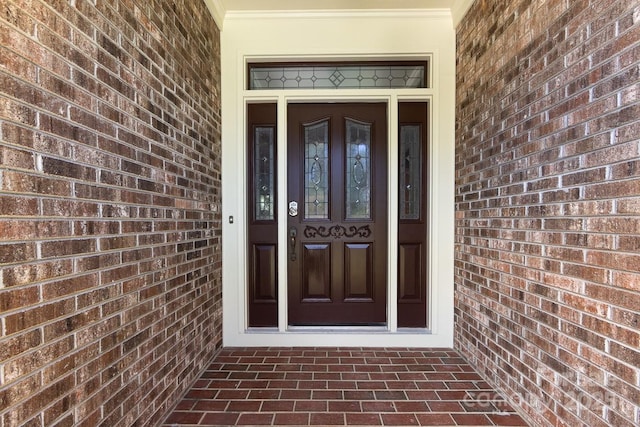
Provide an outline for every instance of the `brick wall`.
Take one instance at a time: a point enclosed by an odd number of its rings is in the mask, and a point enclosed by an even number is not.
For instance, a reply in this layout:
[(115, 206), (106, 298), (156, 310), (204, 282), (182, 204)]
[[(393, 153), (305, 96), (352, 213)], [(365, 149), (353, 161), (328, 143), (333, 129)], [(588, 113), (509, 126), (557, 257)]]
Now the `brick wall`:
[(522, 408), (534, 426), (628, 426), (640, 424), (640, 86), (640, 5), (639, 1), (583, 0), (515, 1), (477, 0), (457, 30), (456, 212), (455, 315), (455, 345), (487, 378)]
[(0, 426), (109, 426), (157, 424), (221, 345), (219, 33), (203, 2), (184, 0), (64, 0), (3, 0), (0, 6), (0, 357)]

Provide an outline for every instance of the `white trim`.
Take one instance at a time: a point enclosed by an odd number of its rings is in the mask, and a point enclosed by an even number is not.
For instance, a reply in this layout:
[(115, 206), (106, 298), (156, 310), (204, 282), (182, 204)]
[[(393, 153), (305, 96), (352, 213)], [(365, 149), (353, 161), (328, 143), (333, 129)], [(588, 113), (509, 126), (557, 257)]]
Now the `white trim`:
[[(320, 9), (310, 10), (264, 10), (231, 10), (226, 12), (225, 19), (232, 20), (261, 19), (285, 19), (328, 18), (332, 19), (337, 18), (368, 18), (373, 17), (396, 18), (404, 18), (439, 19), (452, 17), (450, 9), (328, 9), (324, 10)], [(213, 0), (204, 0), (207, 1), (215, 1)]]
[(223, 30), (225, 19), (261, 19), (291, 17), (295, 18), (312, 17), (320, 17), (327, 16), (332, 17), (341, 16), (354, 17), (373, 16), (377, 15), (384, 16), (393, 16), (397, 17), (410, 16), (414, 17), (419, 16), (438, 19), (445, 15), (451, 17), (453, 27), (456, 28), (468, 11), (474, 2), (474, 0), (454, 0), (450, 8), (397, 9), (339, 9), (297, 10), (228, 10), (221, 0), (204, 0), (204, 2), (220, 30)]
[(288, 180), (287, 155), (287, 139), (286, 130), (287, 102), (284, 93), (280, 93), (278, 97), (277, 114), (277, 150), (278, 156), (277, 181), (279, 184), (277, 189), (278, 199), (278, 267), (279, 276), (278, 291), (278, 329), (280, 333), (286, 333), (288, 322), (288, 303), (286, 290), (288, 287), (288, 275), (286, 274), (288, 267), (287, 240), (287, 227), (288, 223), (287, 212), (287, 184)]
[(471, 7), (475, 0), (455, 0), (451, 8), (451, 13), (453, 26), (455, 29), (462, 20)]
[(327, 329), (315, 331), (307, 330), (290, 330), (285, 333), (280, 332), (274, 328), (258, 331), (249, 330), (234, 337), (233, 341), (225, 343), (224, 346), (257, 347), (284, 346), (289, 347), (299, 347), (303, 346), (316, 347), (446, 347), (452, 347), (452, 342), (443, 334), (434, 334), (426, 330), (416, 331), (412, 329), (400, 329), (396, 332), (382, 331), (371, 328), (365, 330), (356, 328), (349, 332)]
[(398, 164), (398, 95), (392, 91), (388, 105), (388, 116), (387, 125), (388, 131), (387, 146), (388, 180), (387, 184), (388, 192), (387, 211), (388, 225), (388, 245), (387, 252), (388, 256), (387, 271), (387, 325), (389, 332), (396, 333), (398, 329), (397, 318), (397, 290), (398, 264), (396, 260), (398, 259), (397, 237), (398, 223), (398, 173), (392, 173), (397, 172)]
[(219, 29), (223, 30), (224, 23), (226, 11), (220, 0), (203, 0)]

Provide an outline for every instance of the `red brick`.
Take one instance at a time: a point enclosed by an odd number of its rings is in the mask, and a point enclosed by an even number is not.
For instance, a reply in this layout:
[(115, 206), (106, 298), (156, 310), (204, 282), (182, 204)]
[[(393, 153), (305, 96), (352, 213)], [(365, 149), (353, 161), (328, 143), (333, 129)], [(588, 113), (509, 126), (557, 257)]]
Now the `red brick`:
[(4, 312), (11, 311), (36, 304), (40, 299), (40, 294), (38, 286), (31, 286), (27, 288), (5, 289), (0, 289), (0, 312)]
[(416, 414), (417, 418), (421, 426), (429, 426), (434, 425), (432, 426), (454, 425), (454, 421), (449, 414)]
[(310, 416), (309, 425), (318, 425), (322, 426), (337, 425), (344, 425), (345, 421), (345, 414), (341, 413), (311, 413)]
[[(194, 424), (198, 424), (203, 417), (204, 413), (200, 412), (195, 412), (192, 411), (188, 412), (175, 412), (165, 421), (169, 423)], [(211, 422), (211, 419), (208, 420)]]
[(37, 200), (32, 197), (22, 197), (6, 194), (0, 194), (0, 215), (7, 216), (23, 216), (31, 214), (37, 210)]
[(71, 260), (55, 260), (47, 262), (42, 262), (35, 264), (21, 264), (3, 269), (3, 283), (5, 287), (30, 284), (36, 282), (63, 275), (70, 274), (73, 270), (73, 264)]
[(619, 250), (627, 252), (636, 253), (640, 252), (640, 235), (633, 236), (619, 236), (618, 246)]
[[(240, 414), (226, 413), (217, 413), (206, 413), (202, 419), (202, 423), (206, 425), (236, 425), (237, 420)], [(171, 420), (167, 419), (167, 422), (172, 422)]]
[(73, 338), (69, 337), (43, 347), (34, 352), (26, 353), (21, 356), (6, 363), (4, 367), (4, 375), (5, 381), (10, 383), (18, 378), (29, 375), (37, 371), (39, 367), (47, 364), (56, 359), (58, 355), (70, 352), (73, 348)]
[(619, 287), (629, 289), (629, 290), (640, 291), (640, 280), (638, 280), (638, 276), (636, 273), (628, 272), (614, 272), (613, 277), (612, 284)]
[(274, 414), (260, 413), (241, 413), (235, 425), (272, 425), (272, 421), (274, 417)]
[(51, 195), (66, 196), (70, 195), (70, 184), (62, 180), (27, 174), (15, 171), (5, 171), (2, 176), (4, 189), (7, 191), (17, 193), (30, 193)]
[(35, 167), (35, 160), (32, 152), (16, 149), (12, 147), (0, 146), (0, 160), (3, 165), (8, 168), (23, 169), (33, 170)]
[(308, 425), (309, 423), (310, 414), (304, 413), (276, 413), (274, 420), (274, 425), (284, 426), (289, 425), (301, 426), (302, 425)]
[[(613, 268), (617, 267), (624, 270), (634, 271), (640, 259), (637, 255), (626, 254), (614, 252), (594, 251), (589, 251), (587, 254), (587, 262), (593, 265), (597, 265), (602, 267)], [(602, 288), (592, 287), (588, 290), (595, 292), (601, 296), (606, 295), (607, 292)], [(634, 296), (630, 295), (631, 299), (636, 299)]]
[(54, 302), (46, 305), (29, 307), (29, 309), (15, 314), (10, 314), (5, 317), (6, 333), (11, 334), (23, 330), (72, 313), (74, 306), (73, 298), (60, 301)]
[[(564, 377), (584, 374), (603, 382), (607, 372), (631, 384), (638, 378), (629, 372), (630, 359), (637, 358), (638, 320), (631, 307), (638, 306), (634, 277), (638, 264), (638, 194), (638, 116), (639, 102), (632, 87), (638, 76), (638, 54), (630, 41), (636, 34), (629, 2), (606, 1), (595, 8), (586, 1), (541, 4), (522, 0), (512, 4), (518, 15), (505, 8), (495, 9), (497, 0), (474, 5), (457, 29), (457, 99), (456, 196), (457, 221), (455, 342), (484, 373), (503, 387), (506, 395), (529, 396), (550, 404), (548, 408), (532, 408), (523, 400), (520, 406), (536, 424), (578, 424), (603, 425), (607, 422), (586, 411), (565, 410), (569, 392), (550, 381), (539, 383), (539, 372), (560, 372)], [(623, 405), (616, 412), (618, 422), (633, 424), (635, 415)], [(529, 215), (543, 220), (542, 226), (520, 220), (523, 207)], [(517, 291), (486, 285), (492, 282), (521, 284)], [(513, 331), (524, 337), (520, 340), (508, 339)], [(616, 352), (615, 358), (605, 355), (606, 348)], [(490, 158), (500, 164), (498, 176)], [(529, 230), (524, 238), (517, 233), (523, 228)], [(525, 139), (516, 134), (521, 129), (527, 131)], [(493, 278), (494, 270), (507, 277)], [(524, 386), (521, 377), (534, 380)], [(507, 31), (500, 27), (510, 18)], [(585, 381), (578, 390), (588, 390)], [(492, 43), (484, 42), (493, 33)], [(616, 396), (614, 386), (607, 389)], [(476, 421), (455, 419), (459, 423)]]
[(12, 264), (18, 262), (26, 262), (33, 261), (36, 257), (36, 246), (32, 243), (14, 243), (12, 244), (8, 244), (0, 245), (0, 264)]
[(599, 283), (605, 283), (608, 276), (608, 271), (603, 268), (591, 267), (583, 265), (571, 263), (563, 263), (562, 271), (565, 275), (573, 277), (580, 278)]
[(3, 346), (0, 347), (0, 357), (3, 360), (7, 360), (11, 357), (17, 356), (31, 349), (39, 346), (43, 341), (42, 332), (38, 329), (31, 330), (19, 335), (16, 335), (10, 338), (3, 339)]
[(101, 207), (97, 203), (72, 201), (67, 199), (44, 199), (42, 202), (42, 211), (45, 216), (62, 217), (97, 217)]
[(87, 253), (95, 252), (97, 248), (96, 241), (92, 239), (76, 239), (72, 240), (61, 240), (41, 243), (42, 256), (46, 258), (50, 257), (59, 256), (59, 257)]
[[(173, 400), (199, 372), (220, 343), (220, 321), (204, 322), (217, 309), (205, 308), (219, 297), (219, 254), (198, 245), (199, 262), (173, 258), (160, 231), (147, 240), (151, 222), (130, 222), (122, 236), (118, 218), (161, 218), (165, 215), (137, 185), (160, 193), (156, 200), (173, 209), (186, 194), (172, 186), (177, 175), (183, 177), (182, 187), (219, 195), (219, 181), (207, 178), (220, 175), (218, 122), (204, 121), (188, 135), (178, 135), (168, 146), (159, 132), (139, 125), (152, 122), (150, 117), (165, 117), (171, 126), (189, 128), (193, 117), (219, 117), (218, 80), (208, 63), (219, 54), (219, 34), (205, 6), (191, 3), (174, 8), (161, 7), (152, 14), (142, 9), (134, 13), (122, 2), (96, 5), (90, 2), (65, 3), (36, 0), (20, 7), (11, 1), (0, 19), (2, 82), (8, 96), (0, 100), (0, 159), (7, 168), (3, 171), (0, 216), (15, 218), (1, 222), (0, 231), (11, 242), (1, 245), (4, 331), (14, 336), (1, 347), (8, 352), (2, 360), (24, 360), (19, 369), (41, 371), (36, 376), (62, 385), (54, 390), (47, 385), (16, 381), (2, 392), (12, 403), (2, 424), (88, 425), (141, 422), (158, 424)], [(171, 22), (167, 31), (189, 39), (189, 71), (178, 76), (168, 63), (185, 63), (184, 42), (165, 49), (146, 29)], [(130, 363), (148, 379), (137, 388), (120, 382), (117, 366), (129, 363), (119, 355), (135, 349), (148, 355)], [(196, 205), (183, 205), (178, 213), (192, 231), (208, 232), (219, 225), (212, 214), (187, 212)], [(169, 89), (186, 110), (182, 115), (166, 114), (167, 103), (151, 103), (144, 96), (150, 90), (165, 94)], [(182, 367), (168, 342), (181, 335), (180, 347), (192, 349), (189, 361)], [(80, 353), (42, 344), (65, 342), (75, 334)], [(165, 280), (183, 270), (181, 283), (169, 292)], [(184, 381), (164, 389), (164, 375), (179, 375)], [(190, 89), (176, 91), (175, 82), (191, 74)], [(27, 356), (30, 347), (41, 345), (42, 359)], [(65, 379), (77, 378), (81, 383), (73, 394)], [(197, 299), (183, 297), (195, 287), (204, 291)], [(135, 285), (130, 279), (145, 271), (154, 271)], [(121, 297), (124, 283), (101, 283), (126, 279), (126, 301)], [(23, 375), (16, 365), (9, 366), (9, 376)], [(134, 171), (122, 159), (138, 162)], [(196, 141), (201, 137), (213, 144), (206, 147)], [(157, 325), (158, 336), (151, 336), (151, 325)], [(133, 102), (133, 82), (140, 98)], [(104, 384), (90, 376), (97, 372)], [(171, 363), (160, 363), (170, 353)], [(194, 336), (195, 323), (202, 336)], [(158, 155), (137, 152), (141, 148)], [(162, 299), (167, 305), (151, 304)], [(185, 169), (198, 167), (197, 174)]]
[(412, 414), (381, 414), (383, 425), (390, 426), (394, 425), (399, 426), (406, 426), (419, 425), (416, 415)]

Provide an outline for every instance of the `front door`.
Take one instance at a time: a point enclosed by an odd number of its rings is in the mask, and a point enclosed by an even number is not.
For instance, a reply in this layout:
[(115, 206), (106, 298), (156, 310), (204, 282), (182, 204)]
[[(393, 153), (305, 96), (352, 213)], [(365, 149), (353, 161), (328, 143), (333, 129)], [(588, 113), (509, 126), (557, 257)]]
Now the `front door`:
[(287, 226), (288, 246), (288, 317), (290, 325), (386, 325), (387, 280), (387, 108), (385, 103), (334, 104), (289, 104), (288, 109), (288, 160), (288, 222)]

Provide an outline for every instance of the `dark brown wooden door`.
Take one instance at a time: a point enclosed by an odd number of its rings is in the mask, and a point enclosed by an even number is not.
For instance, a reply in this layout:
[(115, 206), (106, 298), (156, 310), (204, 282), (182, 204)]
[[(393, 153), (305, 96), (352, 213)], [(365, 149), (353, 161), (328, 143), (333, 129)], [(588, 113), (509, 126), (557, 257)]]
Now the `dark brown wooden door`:
[(248, 294), (248, 323), (250, 327), (278, 327), (278, 321), (278, 237), (277, 208), (278, 204), (276, 167), (277, 163), (276, 143), (277, 139), (277, 103), (260, 103), (247, 105), (247, 163), (248, 249)]
[(399, 175), (398, 260), (397, 296), (398, 327), (427, 327), (427, 267), (428, 207), (427, 203), (428, 175), (428, 161), (427, 128), (428, 104), (423, 102), (401, 102), (398, 109)]
[(288, 225), (288, 316), (290, 325), (373, 325), (386, 323), (387, 235), (387, 104), (357, 104), (289, 104), (288, 109)]

